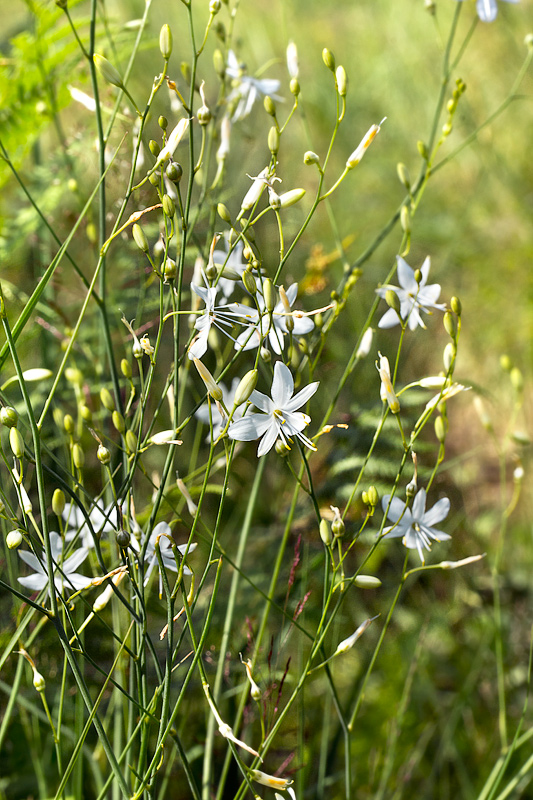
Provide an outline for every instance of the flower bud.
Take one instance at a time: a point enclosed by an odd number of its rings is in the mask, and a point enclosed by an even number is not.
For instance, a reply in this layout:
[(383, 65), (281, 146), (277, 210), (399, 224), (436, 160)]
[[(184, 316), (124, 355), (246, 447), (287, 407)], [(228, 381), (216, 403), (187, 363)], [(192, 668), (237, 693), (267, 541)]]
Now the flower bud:
[(255, 295), (257, 291), (257, 287), (255, 279), (250, 268), (247, 268), (244, 272), (242, 276), (242, 280), (244, 285), (246, 289), (251, 295)]
[(429, 157), (429, 155), (426, 144), (421, 140), (420, 139), (417, 143), (417, 148), (419, 153), (423, 159), (427, 161)]
[(55, 424), (58, 429), (63, 429), (63, 423), (64, 415), (60, 408), (56, 407), (53, 411), (53, 419)]
[(131, 366), (129, 362), (125, 357), (121, 361), (120, 366), (122, 374), (125, 378), (130, 379), (131, 379), (132, 375), (132, 371)]
[(60, 489), (56, 488), (53, 494), (52, 501), (52, 507), (53, 513), (60, 518), (64, 510), (66, 504), (64, 492)]
[(45, 691), (46, 683), (43, 675), (34, 668), (33, 673), (33, 684), (37, 692), (41, 693)]
[(210, 14), (214, 16), (215, 15), (220, 11), (221, 5), (221, 0), (210, 0), (209, 7)]
[(18, 419), (18, 414), (14, 408), (9, 406), (5, 406), (0, 411), (0, 422), (5, 426), (9, 428), (17, 427)]
[(80, 408), (80, 414), (82, 418), (87, 424), (91, 424), (92, 420), (92, 413), (89, 407), (83, 404)]
[(6, 542), (8, 549), (17, 549), (22, 542), (23, 538), (22, 531), (18, 530), (13, 530), (8, 533), (6, 538)]
[(125, 431), (125, 422), (124, 418), (122, 414), (115, 409), (112, 413), (112, 422), (116, 430), (122, 435)]
[(223, 398), (223, 394), (222, 390), (218, 385), (208, 369), (198, 358), (193, 358), (193, 361), (198, 372), (203, 381), (210, 396), (216, 401), (221, 401)]
[(265, 110), (270, 116), (275, 117), (276, 115), (276, 107), (274, 102), (270, 96), (266, 95), (264, 99), (263, 103)]
[(93, 56), (94, 63), (97, 69), (107, 82), (119, 88), (123, 88), (123, 81), (115, 67), (102, 55), (95, 53)]
[(269, 131), (268, 138), (268, 145), (269, 149), (274, 156), (278, 153), (280, 141), (280, 136), (278, 128), (276, 126), (272, 126)]
[[(267, 364), (271, 362), (271, 358), (272, 358), (270, 350), (266, 347), (262, 346), (260, 350), (260, 356), (263, 362)], [(279, 444), (280, 440), (278, 440), (277, 444)]]
[(379, 494), (376, 487), (372, 484), (367, 491), (368, 502), (372, 507), (377, 507), (379, 500)]
[(280, 439), (278, 439), (275, 444), (275, 450), (277, 454), (281, 457), (287, 457), (290, 452), (290, 448), (285, 442)]
[(168, 120), (165, 116), (161, 115), (158, 119), (158, 124), (160, 128), (164, 131), (166, 131), (168, 127)]
[(452, 339), (455, 340), (457, 336), (457, 318), (453, 313), (448, 311), (444, 313), (443, 322), (445, 329)]
[(74, 434), (75, 430), (75, 423), (73, 417), (69, 414), (65, 414), (63, 421), (63, 425), (66, 432), (69, 436)]
[(279, 195), (275, 191), (275, 190), (269, 187), (268, 191), (269, 195), (269, 203), (272, 209), (277, 210), (281, 209), (281, 200)]
[(252, 698), (257, 702), (261, 701), (262, 694), (260, 689), (254, 680), (251, 671), (252, 667), (252, 663), (248, 660), (249, 661), (243, 661), (243, 666), (245, 667), (250, 685), (250, 693)]
[(97, 457), (100, 462), (104, 465), (109, 464), (111, 460), (111, 454), (108, 448), (101, 444), (97, 448)]
[(125, 439), (126, 449), (128, 454), (132, 454), (136, 452), (137, 448), (138, 440), (136, 435), (133, 431), (129, 430), (126, 432)]
[(336, 70), (336, 77), (337, 91), (341, 97), (345, 97), (347, 90), (347, 77), (346, 72), (343, 66), (339, 66)]
[(118, 546), (122, 549), (126, 549), (130, 544), (131, 538), (129, 533), (123, 530), (118, 530), (115, 538)]
[(323, 61), (326, 66), (330, 71), (335, 72), (335, 59), (332, 53), (328, 48), (323, 48), (322, 55)]
[(385, 296), (385, 300), (387, 304), (391, 308), (400, 316), (401, 306), (400, 300), (396, 292), (391, 289), (387, 289)]
[(313, 164), (320, 165), (320, 160), (319, 155), (312, 151), (306, 151), (304, 155), (303, 160), (305, 165), (315, 165)]
[(10, 430), (9, 435), (10, 446), (14, 456), (19, 459), (22, 459), (24, 454), (24, 441), (22, 436), (16, 428), (12, 427)]
[(301, 200), (305, 194), (306, 190), (302, 188), (297, 188), (288, 191), (279, 196), (280, 208), (286, 208), (295, 204)]
[(221, 219), (225, 222), (229, 224), (231, 223), (231, 215), (226, 205), (222, 203), (218, 203), (217, 208), (217, 212)]
[(164, 24), (161, 29), (160, 34), (159, 44), (161, 53), (164, 59), (167, 61), (169, 60), (172, 52), (172, 47), (173, 43), (171, 30), (168, 24)]
[(450, 306), (453, 312), (459, 317), (461, 316), (462, 312), (462, 306), (461, 302), (459, 298), (455, 296), (453, 296), (450, 302)]
[(447, 373), (449, 371), (456, 357), (457, 353), (457, 348), (454, 342), (449, 342), (446, 346), (443, 353), (443, 361), (444, 367)]
[(142, 252), (147, 253), (149, 252), (149, 246), (147, 238), (142, 228), (139, 224), (135, 223), (132, 227), (132, 235), (135, 242), (138, 247)]
[(252, 369), (242, 378), (236, 390), (234, 400), (234, 404), (236, 407), (241, 405), (247, 401), (256, 387), (258, 379), (258, 369)]
[(368, 589), (379, 588), (382, 584), (381, 580), (376, 577), (372, 576), (364, 575), (359, 575), (354, 578), (353, 583), (356, 586), (360, 588), (364, 588)]
[(156, 140), (152, 139), (150, 140), (149, 141), (149, 147), (150, 151), (155, 157), (159, 156), (159, 155), (161, 151), (161, 146)]
[(172, 219), (175, 214), (175, 204), (172, 198), (168, 194), (164, 194), (162, 201), (163, 210), (166, 216)]
[(102, 387), (100, 391), (100, 398), (103, 406), (109, 411), (113, 411), (115, 408), (115, 402), (110, 392), (106, 387)]
[(403, 231), (408, 235), (411, 231), (411, 227), (409, 207), (407, 205), (403, 205), (401, 209), (400, 216), (400, 223)]
[(409, 190), (411, 186), (409, 173), (406, 165), (401, 162), (397, 164), (397, 171), (398, 177), (400, 181), (405, 188)]
[(171, 258), (167, 258), (164, 265), (163, 272), (165, 282), (167, 283), (170, 281), (175, 279), (177, 275), (177, 266), (175, 261)]
[(85, 458), (84, 453), (81, 447), (78, 443), (74, 443), (72, 450), (72, 455), (74, 466), (78, 469), (82, 469), (85, 463)]
[(320, 523), (319, 528), (320, 537), (325, 546), (329, 547), (332, 542), (332, 534), (330, 526), (326, 519), (321, 519)]
[(445, 441), (446, 437), (448, 428), (448, 423), (446, 419), (442, 416), (438, 416), (435, 420), (434, 425), (435, 433), (436, 437), (442, 445)]
[(292, 78), (289, 86), (291, 93), (294, 97), (298, 97), (300, 93), (300, 86), (299, 82), (297, 78)]

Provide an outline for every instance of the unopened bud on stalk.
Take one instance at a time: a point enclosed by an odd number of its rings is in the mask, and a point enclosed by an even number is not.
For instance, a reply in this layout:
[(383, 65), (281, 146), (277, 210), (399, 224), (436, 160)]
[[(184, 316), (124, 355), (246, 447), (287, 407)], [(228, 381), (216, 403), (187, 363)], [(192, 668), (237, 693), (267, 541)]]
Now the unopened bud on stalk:
[(400, 181), (405, 188), (409, 190), (411, 185), (409, 173), (406, 165), (401, 162), (397, 164), (397, 171), (398, 177)]
[(452, 339), (455, 340), (457, 336), (457, 319), (455, 315), (451, 312), (448, 311), (444, 313), (443, 322), (445, 329)]
[(100, 462), (104, 465), (110, 464), (111, 459), (111, 454), (107, 447), (101, 444), (97, 448), (97, 457)]
[(411, 225), (409, 208), (407, 205), (403, 205), (401, 209), (400, 216), (400, 221), (402, 229), (408, 235), (411, 231)]
[(128, 454), (132, 454), (136, 452), (137, 448), (138, 440), (136, 435), (133, 431), (129, 430), (126, 432), (125, 439), (126, 449)]
[(53, 494), (52, 501), (52, 508), (53, 512), (57, 517), (61, 517), (64, 510), (66, 504), (64, 492), (60, 489), (56, 488)]
[(220, 11), (221, 5), (221, 0), (210, 0), (209, 7), (210, 14), (214, 16), (215, 15)]
[[(260, 350), (260, 356), (263, 362), (267, 364), (271, 362), (271, 358), (272, 358), (270, 350), (266, 347), (262, 346)], [(280, 439), (276, 444), (276, 447), (281, 441)]]
[(175, 216), (175, 204), (173, 199), (166, 193), (163, 197), (162, 204), (165, 215), (171, 219)]
[(122, 435), (125, 431), (125, 422), (124, 418), (122, 414), (115, 409), (112, 413), (112, 422), (116, 430)]
[(387, 402), (390, 410), (394, 415), (400, 412), (400, 403), (393, 389), (388, 359), (379, 353), (380, 359), (379, 365), (376, 364), (381, 380), (380, 395), (382, 400)]
[(168, 24), (164, 24), (161, 29), (160, 34), (159, 44), (161, 53), (164, 59), (167, 61), (169, 60), (172, 52), (172, 48), (173, 44), (171, 30)]
[(256, 387), (258, 379), (258, 369), (252, 369), (242, 378), (236, 390), (234, 400), (234, 404), (236, 407), (241, 405), (247, 401)]
[(275, 445), (275, 450), (277, 454), (281, 457), (287, 457), (290, 452), (290, 448), (285, 442), (278, 438)]
[(335, 72), (335, 59), (333, 54), (328, 48), (324, 48), (322, 52), (322, 57), (325, 65), (330, 71)]
[(272, 126), (269, 131), (268, 138), (268, 145), (269, 149), (273, 155), (277, 154), (279, 149), (280, 139), (279, 131), (276, 126)]
[(224, 76), (226, 67), (223, 54), (219, 49), (216, 49), (213, 54), (213, 63), (216, 74), (221, 80)]
[(100, 399), (104, 407), (109, 411), (113, 411), (115, 408), (115, 402), (110, 392), (106, 387), (102, 387), (100, 391)]
[(161, 115), (158, 119), (158, 124), (160, 128), (165, 132), (168, 126), (168, 120), (165, 116)]
[(400, 300), (396, 292), (391, 289), (386, 290), (385, 298), (386, 302), (398, 315), (400, 318), (401, 305)]
[(347, 90), (347, 77), (346, 72), (343, 66), (339, 66), (336, 70), (336, 80), (337, 88), (338, 92), (341, 97), (345, 97)]
[(304, 155), (303, 160), (305, 165), (315, 165), (315, 164), (319, 165), (320, 161), (319, 155), (312, 151), (306, 151)]
[(19, 529), (8, 532), (6, 539), (6, 542), (8, 549), (17, 549), (22, 542), (23, 538), (22, 532)]
[(449, 342), (446, 346), (443, 353), (443, 361), (444, 367), (447, 373), (449, 371), (457, 353), (457, 349), (455, 343)]
[(421, 140), (420, 139), (417, 143), (417, 148), (419, 153), (424, 160), (428, 160), (429, 156), (429, 155), (426, 144)]
[(445, 441), (446, 437), (448, 428), (448, 423), (446, 419), (442, 416), (438, 416), (435, 420), (434, 425), (435, 433), (436, 437), (442, 445)]
[(115, 67), (102, 55), (95, 53), (93, 56), (94, 63), (97, 69), (107, 82), (119, 88), (123, 88), (123, 81)]
[(383, 118), (379, 124), (372, 125), (363, 138), (358, 146), (350, 156), (347, 161), (346, 164), (347, 169), (352, 169), (359, 164), (369, 146), (380, 131), (382, 125), (386, 118)]
[(223, 394), (222, 390), (218, 385), (210, 372), (204, 364), (199, 359), (194, 357), (193, 361), (198, 372), (204, 383), (209, 394), (213, 400), (218, 401), (223, 400)]
[(217, 208), (217, 212), (222, 220), (229, 224), (231, 223), (231, 215), (226, 205), (222, 203), (218, 203)]
[(306, 190), (302, 188), (296, 188), (286, 192), (279, 196), (280, 208), (286, 208), (293, 205), (297, 203), (305, 196)]
[(156, 157), (160, 154), (161, 150), (161, 146), (160, 145), (156, 140), (152, 139), (150, 140), (149, 141), (149, 148), (151, 153)]
[(143, 229), (139, 224), (135, 223), (132, 227), (132, 235), (135, 242), (138, 247), (142, 252), (147, 253), (149, 252), (149, 244), (146, 236)]
[(270, 116), (275, 117), (276, 115), (276, 107), (274, 102), (270, 96), (266, 95), (264, 99), (263, 103), (265, 110)]
[(370, 351), (372, 345), (373, 335), (373, 329), (368, 327), (363, 336), (361, 342), (357, 350), (356, 355), (357, 358), (362, 358), (368, 355)]
[(0, 411), (0, 421), (5, 427), (11, 428), (16, 427), (18, 422), (18, 414), (14, 408), (9, 406), (4, 406)]
[(85, 456), (83, 451), (81, 447), (78, 443), (74, 443), (72, 450), (72, 455), (74, 466), (78, 469), (82, 469), (85, 463)]
[(257, 287), (255, 279), (249, 266), (244, 272), (242, 276), (243, 283), (246, 289), (250, 294), (255, 295), (257, 291)]
[(15, 426), (10, 429), (9, 436), (10, 446), (14, 456), (20, 460), (24, 455), (24, 441), (22, 436)]
[(163, 272), (165, 283), (175, 279), (177, 275), (177, 266), (175, 261), (171, 258), (167, 258), (164, 265)]
[(88, 406), (84, 405), (80, 406), (80, 413), (81, 417), (86, 423), (91, 424), (92, 420), (92, 412)]
[(382, 584), (381, 580), (376, 577), (372, 576), (364, 575), (357, 575), (353, 580), (354, 585), (360, 588), (368, 589), (379, 588)]
[(65, 430), (67, 434), (72, 435), (75, 430), (75, 423), (73, 417), (69, 414), (65, 414), (63, 421), (63, 425)]
[(297, 78), (292, 78), (289, 86), (291, 93), (294, 97), (298, 97), (300, 93), (300, 84)]
[(474, 407), (480, 419), (482, 426), (489, 432), (493, 430), (493, 425), (490, 417), (486, 410), (483, 402), (481, 397), (477, 396), (474, 399)]
[(372, 484), (367, 491), (368, 503), (373, 507), (377, 507), (379, 500), (379, 494), (376, 487)]
[(320, 523), (319, 528), (320, 537), (325, 546), (328, 547), (331, 545), (333, 539), (330, 525), (327, 520), (321, 519)]

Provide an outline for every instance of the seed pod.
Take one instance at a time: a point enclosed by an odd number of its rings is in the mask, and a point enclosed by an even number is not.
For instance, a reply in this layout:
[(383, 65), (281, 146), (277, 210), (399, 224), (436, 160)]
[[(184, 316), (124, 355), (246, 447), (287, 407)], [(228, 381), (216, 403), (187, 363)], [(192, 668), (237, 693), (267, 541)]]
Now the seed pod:
[(7, 406), (0, 409), (0, 422), (5, 426), (9, 428), (16, 427), (18, 422), (18, 415), (16, 411), (13, 407)]
[(178, 184), (181, 180), (183, 174), (183, 170), (180, 164), (176, 162), (170, 162), (166, 169), (166, 175), (173, 183)]
[(131, 539), (130, 534), (123, 530), (119, 530), (116, 534), (116, 540), (117, 544), (121, 549), (125, 549), (129, 546)]

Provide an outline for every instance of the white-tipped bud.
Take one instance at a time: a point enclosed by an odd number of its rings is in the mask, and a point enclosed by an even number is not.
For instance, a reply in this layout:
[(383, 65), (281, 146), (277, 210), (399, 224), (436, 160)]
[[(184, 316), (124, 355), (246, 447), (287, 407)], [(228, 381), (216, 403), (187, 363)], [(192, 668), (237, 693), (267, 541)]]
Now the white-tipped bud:
[(364, 575), (357, 575), (353, 580), (354, 585), (360, 588), (370, 589), (379, 588), (382, 584), (381, 580), (376, 577), (372, 576)]
[(321, 519), (319, 527), (320, 538), (326, 547), (330, 546), (333, 540), (330, 523), (325, 519)]
[(358, 349), (356, 353), (356, 358), (362, 358), (367, 356), (370, 351), (372, 343), (373, 337), (373, 328), (367, 328), (362, 338)]
[(456, 356), (457, 350), (455, 343), (449, 342), (446, 346), (443, 353), (443, 362), (446, 372), (449, 372), (451, 366)]
[(355, 643), (361, 636), (369, 626), (379, 615), (373, 617), (365, 620), (356, 630), (351, 636), (340, 642), (333, 656), (336, 656), (345, 652), (352, 648)]
[(319, 155), (312, 151), (305, 151), (303, 159), (305, 165), (309, 165), (320, 164), (320, 160)]
[(305, 196), (306, 190), (302, 188), (296, 188), (279, 195), (279, 208), (286, 208), (293, 205), (297, 203)]
[(336, 78), (337, 88), (338, 92), (341, 97), (345, 97), (347, 90), (347, 77), (346, 72), (343, 66), (339, 66), (336, 70)]
[(24, 455), (24, 441), (22, 436), (16, 427), (12, 427), (9, 432), (9, 436), (10, 446), (14, 456), (19, 459), (22, 459)]
[(231, 120), (226, 115), (222, 120), (220, 130), (220, 144), (216, 155), (217, 161), (221, 162), (225, 160), (229, 152), (230, 148)]
[(237, 387), (234, 398), (234, 404), (236, 408), (247, 401), (256, 387), (258, 379), (258, 369), (253, 369), (248, 372), (244, 376)]
[(159, 42), (161, 54), (166, 61), (170, 59), (173, 43), (171, 30), (168, 24), (164, 24), (161, 29)]
[(298, 54), (296, 45), (292, 40), (288, 44), (286, 52), (287, 68), (291, 79), (295, 79), (298, 78), (299, 73)]
[(379, 365), (376, 362), (376, 367), (378, 370), (381, 380), (380, 396), (382, 400), (387, 402), (390, 410), (394, 415), (400, 412), (400, 403), (393, 389), (388, 359), (379, 353), (380, 358)]
[(360, 162), (368, 148), (380, 130), (382, 125), (386, 118), (384, 118), (379, 124), (374, 124), (367, 132), (358, 146), (349, 157), (346, 163), (346, 167), (349, 169), (353, 169)]
[(19, 547), (23, 540), (23, 536), (21, 530), (13, 530), (8, 533), (6, 538), (6, 542), (8, 549), (15, 549)]
[(121, 76), (113, 65), (102, 55), (95, 53), (93, 56), (94, 63), (97, 69), (107, 82), (119, 88), (123, 88), (123, 82)]
[(252, 185), (246, 194), (241, 204), (241, 209), (244, 211), (251, 209), (256, 203), (258, 201), (265, 186), (265, 180), (268, 174), (269, 168), (265, 167), (253, 181)]
[(193, 361), (198, 372), (203, 381), (210, 396), (216, 401), (221, 401), (223, 398), (223, 394), (222, 390), (218, 385), (207, 367), (197, 358), (193, 356)]

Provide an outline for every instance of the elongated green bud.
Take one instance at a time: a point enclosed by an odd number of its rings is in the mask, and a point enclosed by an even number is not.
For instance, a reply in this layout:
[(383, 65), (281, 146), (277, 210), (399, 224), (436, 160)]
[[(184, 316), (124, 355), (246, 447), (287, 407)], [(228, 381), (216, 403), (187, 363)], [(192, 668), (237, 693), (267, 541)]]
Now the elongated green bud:
[(223, 394), (222, 390), (218, 385), (210, 372), (204, 364), (198, 358), (193, 358), (193, 361), (198, 372), (203, 381), (210, 396), (216, 401), (221, 401), (223, 398)]
[(131, 379), (132, 375), (132, 369), (130, 364), (126, 358), (123, 358), (121, 361), (120, 366), (122, 374), (125, 378), (130, 379)]
[(335, 72), (335, 59), (333, 54), (328, 48), (324, 48), (322, 52), (322, 57), (325, 65), (331, 72)]
[(285, 208), (294, 205), (302, 199), (306, 192), (306, 190), (302, 188), (297, 188), (288, 191), (279, 196), (280, 208)]
[(410, 176), (406, 165), (401, 162), (397, 164), (397, 171), (398, 177), (400, 181), (405, 188), (409, 190), (411, 184), (410, 180)]
[(455, 315), (451, 312), (446, 312), (444, 315), (443, 322), (445, 329), (452, 339), (456, 340), (457, 334), (457, 319)]
[(298, 79), (296, 78), (292, 78), (290, 82), (290, 89), (291, 93), (294, 97), (298, 97), (300, 93), (300, 84)]
[(331, 544), (333, 539), (330, 525), (327, 520), (321, 519), (320, 523), (319, 528), (320, 537), (325, 546), (329, 547)]
[(168, 24), (164, 24), (161, 29), (159, 42), (161, 54), (166, 61), (169, 61), (172, 51), (172, 47), (173, 43), (172, 38), (172, 34), (170, 28)]
[(83, 451), (81, 447), (78, 443), (74, 443), (72, 450), (72, 454), (74, 466), (78, 469), (80, 469), (84, 466), (85, 462), (85, 456)]
[(388, 306), (395, 311), (400, 317), (401, 304), (399, 298), (397, 294), (394, 290), (390, 289), (386, 291), (385, 299)]
[(147, 238), (141, 226), (136, 223), (132, 226), (132, 235), (135, 242), (138, 247), (142, 252), (147, 253), (149, 252), (149, 246)]
[(53, 494), (52, 501), (52, 507), (53, 513), (60, 518), (64, 510), (66, 504), (64, 492), (60, 489), (56, 488)]
[(222, 203), (218, 203), (217, 208), (217, 212), (221, 219), (227, 223), (231, 223), (231, 215), (226, 205)]
[(109, 411), (113, 411), (115, 408), (115, 402), (110, 392), (106, 387), (102, 387), (100, 391), (100, 398), (103, 406)]
[(247, 268), (244, 272), (242, 278), (244, 285), (246, 289), (250, 294), (255, 295), (257, 291), (257, 287), (255, 279), (252, 273), (251, 269)]
[(353, 579), (353, 584), (360, 588), (372, 589), (373, 588), (378, 588), (383, 584), (377, 577), (365, 575), (359, 575)]
[(22, 459), (24, 454), (24, 441), (22, 436), (17, 428), (11, 427), (9, 435), (10, 446), (14, 456), (19, 459)]
[(455, 296), (453, 296), (450, 302), (450, 306), (453, 312), (459, 317), (461, 316), (462, 312), (462, 306), (461, 302), (459, 298)]
[(136, 435), (133, 431), (129, 430), (126, 432), (125, 439), (126, 447), (128, 454), (132, 454), (136, 452), (137, 448), (138, 440)]
[(335, 76), (336, 74), (337, 91), (341, 97), (345, 97), (347, 90), (347, 77), (346, 72), (343, 66), (339, 66), (336, 70)]
[(448, 427), (448, 423), (446, 419), (441, 416), (437, 416), (435, 420), (434, 425), (435, 433), (436, 437), (440, 443), (444, 443), (446, 438)]
[(263, 283), (263, 294), (265, 302), (265, 306), (268, 312), (271, 313), (275, 306), (275, 295), (274, 288), (272, 282), (269, 278), (266, 278)]
[(113, 65), (102, 55), (95, 53), (93, 56), (94, 63), (97, 69), (107, 82), (119, 88), (123, 88), (123, 82), (121, 76)]
[(270, 96), (266, 95), (263, 102), (265, 110), (270, 116), (275, 117), (276, 115), (276, 107), (274, 102)]
[(165, 194), (162, 201), (163, 210), (166, 216), (170, 218), (173, 218), (175, 214), (175, 204), (173, 200), (169, 195)]
[(279, 149), (280, 139), (279, 131), (276, 126), (272, 126), (269, 131), (268, 138), (268, 145), (269, 149), (273, 155), (277, 154)]
[(115, 428), (119, 433), (123, 434), (125, 430), (125, 421), (123, 415), (116, 410), (112, 411), (112, 421)]
[(75, 423), (73, 417), (69, 414), (65, 414), (63, 421), (63, 425), (65, 430), (67, 434), (72, 435), (75, 430)]
[(247, 401), (256, 387), (258, 379), (258, 369), (252, 369), (242, 378), (235, 393), (234, 401), (234, 405), (237, 406), (241, 405)]

